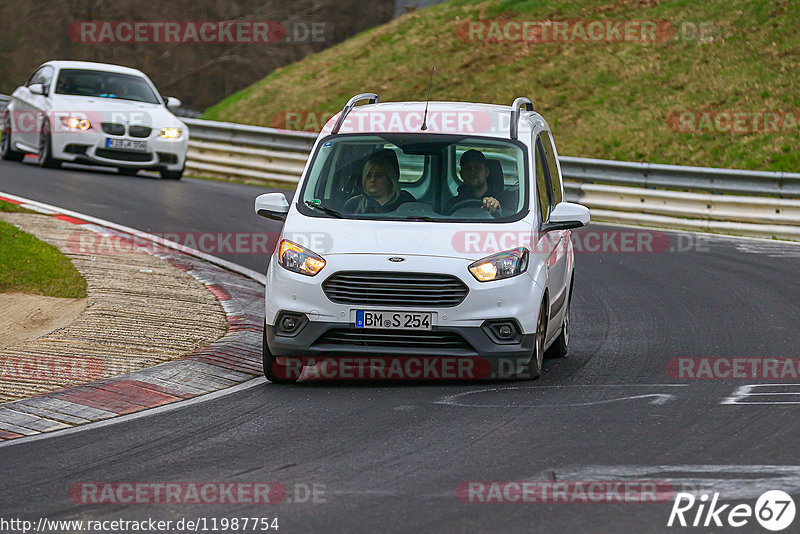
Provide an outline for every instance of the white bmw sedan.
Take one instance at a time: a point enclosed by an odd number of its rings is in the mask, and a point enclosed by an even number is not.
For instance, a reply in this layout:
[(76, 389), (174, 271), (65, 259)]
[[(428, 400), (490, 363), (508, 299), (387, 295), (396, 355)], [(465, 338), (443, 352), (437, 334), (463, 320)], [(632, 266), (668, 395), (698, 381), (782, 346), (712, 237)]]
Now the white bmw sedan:
[(177, 180), (181, 178), (185, 165), (189, 128), (167, 108), (178, 107), (181, 102), (174, 98), (163, 99), (149, 78), (139, 70), (110, 64), (73, 61), (50, 61), (40, 66), (24, 85), (15, 90), (2, 117), (2, 137), (0, 141), (0, 155), (3, 159), (21, 161), (27, 153), (37, 154), (41, 167), (57, 168), (64, 162), (92, 164), (116, 167), (123, 174), (133, 174), (143, 169), (159, 171), (162, 178)]

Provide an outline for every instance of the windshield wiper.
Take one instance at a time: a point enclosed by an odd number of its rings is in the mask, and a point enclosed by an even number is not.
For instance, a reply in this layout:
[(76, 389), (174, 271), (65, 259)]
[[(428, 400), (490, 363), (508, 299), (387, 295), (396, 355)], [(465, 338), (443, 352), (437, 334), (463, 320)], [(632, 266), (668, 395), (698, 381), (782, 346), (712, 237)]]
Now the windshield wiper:
[(439, 220), (432, 217), (426, 216), (408, 216), (403, 218), (405, 219), (403, 220), (422, 221), (429, 222), (437, 220)]
[(327, 214), (337, 218), (345, 218), (342, 214), (337, 211), (332, 209), (310, 201), (306, 200), (305, 203), (308, 207), (319, 210)]

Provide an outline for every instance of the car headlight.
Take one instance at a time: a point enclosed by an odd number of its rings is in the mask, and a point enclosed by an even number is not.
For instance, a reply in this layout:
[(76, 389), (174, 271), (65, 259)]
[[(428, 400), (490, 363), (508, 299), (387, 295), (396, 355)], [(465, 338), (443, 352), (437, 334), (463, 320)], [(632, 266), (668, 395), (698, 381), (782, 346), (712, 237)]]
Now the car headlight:
[(529, 251), (526, 247), (520, 247), (489, 256), (473, 263), (469, 266), (469, 270), (474, 277), (480, 282), (484, 282), (509, 278), (523, 273), (527, 270)]
[(325, 260), (315, 253), (297, 244), (287, 240), (282, 240), (280, 243), (278, 260), (280, 265), (288, 270), (309, 276), (315, 276), (326, 264)]
[(182, 133), (180, 128), (174, 127), (169, 127), (165, 128), (161, 128), (159, 133), (159, 137), (166, 139), (176, 139), (180, 138)]
[(77, 129), (85, 131), (91, 128), (91, 122), (87, 119), (79, 117), (71, 116), (66, 117), (62, 117), (60, 118), (62, 126), (66, 128), (73, 129)]

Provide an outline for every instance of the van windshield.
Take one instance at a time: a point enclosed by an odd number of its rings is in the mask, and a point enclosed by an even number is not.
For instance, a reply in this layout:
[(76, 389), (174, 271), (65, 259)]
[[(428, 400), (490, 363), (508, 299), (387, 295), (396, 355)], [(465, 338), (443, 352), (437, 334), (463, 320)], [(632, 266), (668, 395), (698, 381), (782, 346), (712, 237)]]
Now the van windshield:
[(436, 134), (364, 134), (332, 136), (317, 146), (309, 176), (302, 188), (298, 208), (302, 213), (313, 216), (374, 219), (447, 221), (517, 219), (527, 206), (527, 171), (525, 153), (520, 144), (508, 140)]

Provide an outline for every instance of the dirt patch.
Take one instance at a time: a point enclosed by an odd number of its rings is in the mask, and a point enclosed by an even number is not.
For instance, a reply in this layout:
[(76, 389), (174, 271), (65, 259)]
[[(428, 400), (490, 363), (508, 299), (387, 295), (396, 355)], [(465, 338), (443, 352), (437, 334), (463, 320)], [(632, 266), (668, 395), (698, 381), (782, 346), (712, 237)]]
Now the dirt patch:
[(62, 298), (15, 293), (0, 293), (0, 309), (4, 311), (0, 315), (0, 347), (7, 347), (22, 342), (35, 339), (71, 324), (86, 307), (88, 299), (78, 299)]

